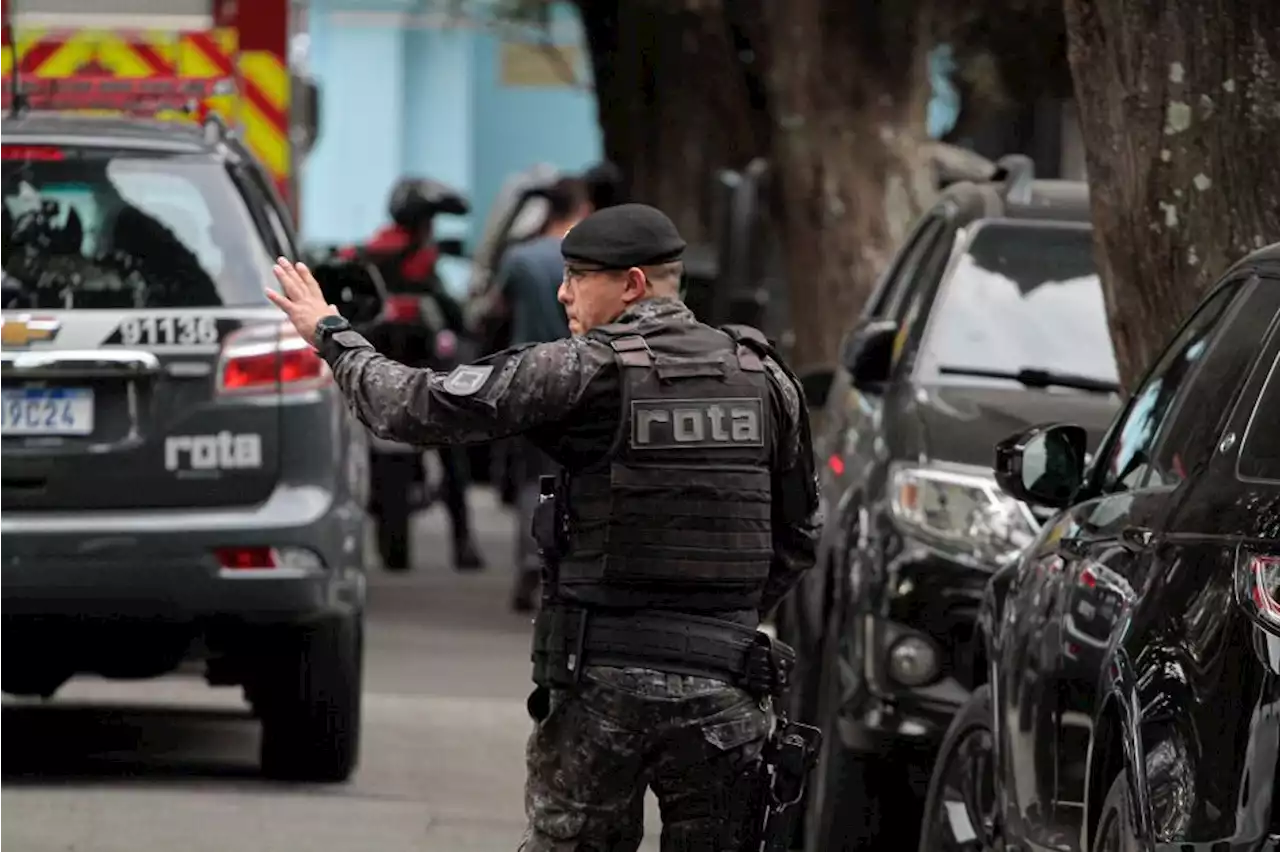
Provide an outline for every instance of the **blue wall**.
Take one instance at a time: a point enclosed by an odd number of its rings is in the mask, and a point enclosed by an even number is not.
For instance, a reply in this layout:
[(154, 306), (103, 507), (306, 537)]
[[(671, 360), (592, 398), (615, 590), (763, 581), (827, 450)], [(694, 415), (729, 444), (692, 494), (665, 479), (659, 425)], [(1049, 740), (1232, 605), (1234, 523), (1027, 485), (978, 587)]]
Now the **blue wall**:
[(404, 43), (399, 29), (384, 27), (337, 29), (327, 26), (323, 14), (314, 14), (311, 23), (311, 66), (322, 87), (320, 136), (304, 165), (300, 216), (304, 239), (325, 242), (348, 241), (369, 232), (382, 220), (386, 194), (402, 167), (405, 134), (401, 120), (405, 83), (400, 69)]
[[(505, 177), (541, 161), (566, 170), (579, 170), (601, 158), (601, 147), (593, 94), (587, 89), (564, 87), (506, 87), (499, 80), (502, 36), (482, 25), (445, 25), (440, 15), (422, 11), (414, 1), (313, 0), (309, 16), (309, 66), (322, 86), (322, 133), (303, 170), (301, 221), (305, 241), (319, 243), (356, 241), (385, 222), (385, 203), (394, 179), (404, 174), (430, 175), (469, 194), (474, 212), (464, 220), (440, 223), (444, 235), (474, 237)], [(573, 13), (560, 9), (553, 31), (560, 42), (581, 41), (580, 31)]]
[[(594, 93), (567, 87), (558, 88), (504, 87), (499, 80), (501, 38), (491, 34), (478, 34), (474, 39), (474, 117), (476, 164), (474, 187), (477, 221), (483, 222), (490, 200), (494, 198), (506, 176), (542, 161), (567, 171), (579, 171), (601, 159), (602, 151)], [(589, 79), (589, 62), (587, 66), (584, 76)]]

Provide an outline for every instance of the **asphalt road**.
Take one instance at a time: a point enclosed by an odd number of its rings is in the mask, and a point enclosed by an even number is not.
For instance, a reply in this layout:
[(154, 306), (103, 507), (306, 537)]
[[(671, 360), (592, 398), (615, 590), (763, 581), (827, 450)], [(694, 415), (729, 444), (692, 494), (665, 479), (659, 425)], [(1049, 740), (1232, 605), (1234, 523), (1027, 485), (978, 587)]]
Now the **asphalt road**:
[[(504, 852), (517, 848), (524, 825), (522, 795), (524, 747), (530, 725), (523, 705), (529, 686), (529, 620), (506, 610), (511, 574), (511, 520), (485, 491), (472, 499), (479, 538), (490, 567), (483, 574), (459, 576), (449, 567), (442, 508), (421, 515), (415, 533), (415, 570), (401, 576), (372, 571), (367, 648), (362, 761), (354, 780), (341, 786), (284, 786), (260, 780), (256, 766), (258, 730), (236, 688), (213, 689), (192, 676), (137, 683), (73, 680), (49, 703), (4, 699), (2, 737), (3, 786), (0, 837), (5, 852), (178, 852)], [(657, 850), (658, 816), (651, 798), (645, 850)]]

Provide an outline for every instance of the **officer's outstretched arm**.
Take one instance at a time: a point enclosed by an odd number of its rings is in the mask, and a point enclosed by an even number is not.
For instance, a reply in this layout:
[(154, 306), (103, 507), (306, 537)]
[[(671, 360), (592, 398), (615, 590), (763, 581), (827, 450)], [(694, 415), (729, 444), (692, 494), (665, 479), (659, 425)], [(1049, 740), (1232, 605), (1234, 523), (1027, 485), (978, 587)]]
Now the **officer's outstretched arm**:
[(449, 372), (411, 368), (379, 354), (365, 338), (353, 331), (333, 333), (320, 350), (354, 413), (376, 436), (419, 445), (441, 445), (479, 443), (505, 437), (565, 419), (577, 407), (593, 376), (612, 356), (594, 351), (600, 347), (578, 338), (513, 348)]
[(808, 411), (797, 382), (774, 361), (770, 360), (765, 363), (773, 379), (775, 422), (780, 424), (772, 483), (773, 507), (772, 511), (773, 555), (770, 572), (762, 597), (760, 613), (768, 613), (779, 603), (816, 560), (816, 549), (821, 523), (814, 458), (808, 420)]

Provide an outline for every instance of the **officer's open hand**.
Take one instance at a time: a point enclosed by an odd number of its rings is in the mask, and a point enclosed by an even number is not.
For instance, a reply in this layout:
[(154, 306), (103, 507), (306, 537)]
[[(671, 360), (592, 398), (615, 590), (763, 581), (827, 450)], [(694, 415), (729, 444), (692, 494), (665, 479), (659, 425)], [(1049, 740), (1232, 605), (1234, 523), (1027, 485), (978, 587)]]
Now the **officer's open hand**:
[(327, 303), (319, 284), (305, 264), (279, 257), (272, 271), (283, 289), (280, 293), (270, 290), (266, 291), (268, 298), (284, 312), (301, 337), (315, 347), (316, 325), (322, 317), (339, 313), (336, 307)]

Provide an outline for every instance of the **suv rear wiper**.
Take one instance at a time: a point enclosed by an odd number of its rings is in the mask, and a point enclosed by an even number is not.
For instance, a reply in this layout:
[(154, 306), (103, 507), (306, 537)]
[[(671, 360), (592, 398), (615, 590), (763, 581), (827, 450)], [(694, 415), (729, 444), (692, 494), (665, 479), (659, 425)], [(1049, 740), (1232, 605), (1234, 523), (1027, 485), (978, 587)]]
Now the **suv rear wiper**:
[(1100, 393), (1118, 393), (1121, 389), (1117, 383), (1079, 375), (1031, 368), (1026, 368), (1015, 371), (1005, 371), (980, 368), (944, 366), (938, 368), (941, 374), (982, 377), (1017, 381), (1028, 387), (1043, 388), (1054, 386), (1071, 388)]

